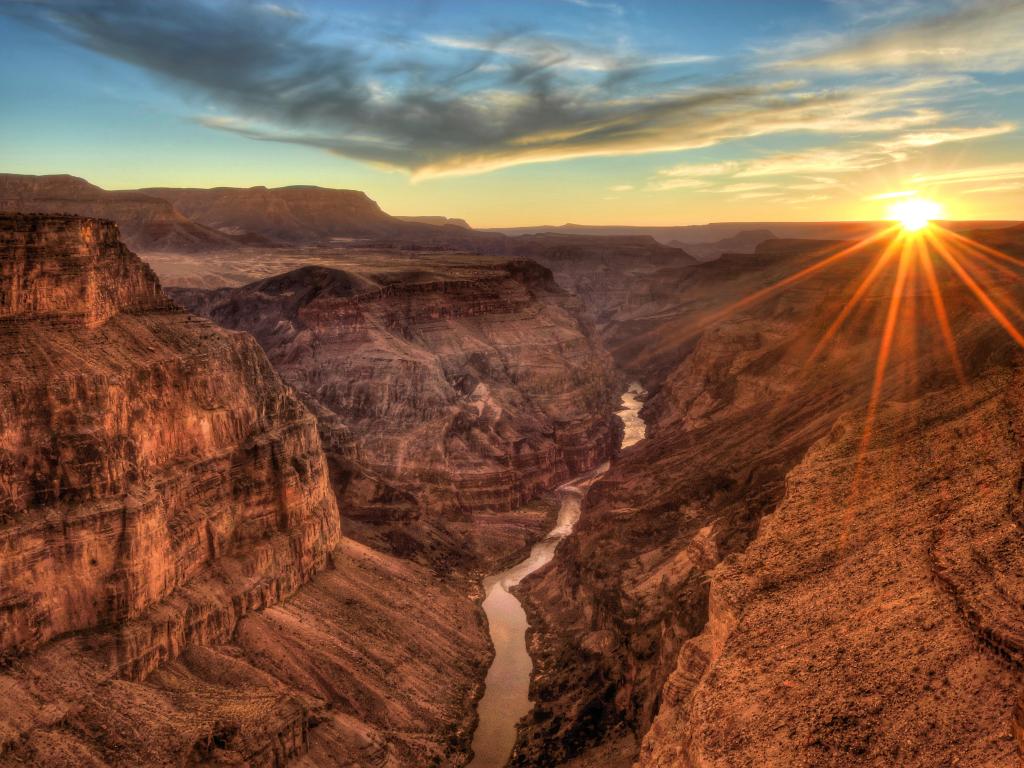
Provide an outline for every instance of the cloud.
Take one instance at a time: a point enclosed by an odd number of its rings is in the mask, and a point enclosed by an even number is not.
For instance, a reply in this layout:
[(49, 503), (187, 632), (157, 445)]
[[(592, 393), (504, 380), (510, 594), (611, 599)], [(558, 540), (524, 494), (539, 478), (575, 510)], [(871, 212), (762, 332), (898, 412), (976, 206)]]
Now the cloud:
[(731, 184), (716, 190), (716, 192), (725, 193), (735, 193), (757, 191), (776, 187), (777, 185), (773, 183), (740, 183), (736, 184)]
[[(986, 138), (1017, 130), (1013, 123), (1002, 123), (994, 126), (937, 128), (932, 131), (905, 133), (892, 138), (846, 146), (816, 147), (800, 151), (777, 153), (748, 160), (697, 164), (679, 164), (659, 171), (651, 181), (651, 189), (666, 190), (682, 188), (701, 189), (717, 193), (738, 194), (737, 199), (764, 196), (764, 191), (784, 185), (787, 191), (819, 192), (840, 186), (840, 181), (833, 176), (866, 171), (910, 159), (915, 151), (945, 143)], [(934, 185), (988, 181), (1024, 177), (1024, 163), (963, 170), (928, 176), (913, 176), (908, 184)], [(911, 195), (915, 192), (888, 192), (865, 199), (878, 200)], [(777, 182), (755, 181), (763, 177), (785, 180)], [(816, 194), (802, 199), (816, 199)]]
[(1019, 182), (1017, 183), (1000, 184), (966, 190), (965, 189), (965, 194), (971, 194), (992, 193), (1024, 189), (1024, 182)]
[(610, 13), (616, 16), (620, 16), (624, 15), (624, 9), (620, 4), (612, 2), (604, 2), (600, 0), (563, 0), (563, 2), (583, 8), (602, 11)]
[(1021, 31), (1024, 27), (1024, 3), (1019, 0), (976, 0), (970, 3), (932, 3), (931, 8), (939, 8), (943, 11), (900, 23), (877, 26), (858, 36), (818, 35), (812, 40), (796, 41), (783, 51), (775, 66), (848, 72), (889, 71), (914, 67), (926, 67), (931, 71), (966, 72), (1010, 72), (1024, 67), (1024, 48), (1021, 44)]
[[(174, 85), (202, 107), (201, 124), (254, 139), (310, 146), (373, 164), (407, 170), (416, 178), (484, 172), (525, 163), (706, 148), (731, 140), (787, 133), (880, 135), (902, 133), (888, 144), (747, 163), (737, 176), (783, 173), (828, 173), (876, 167), (918, 147), (955, 139), (936, 128), (947, 116), (934, 105), (936, 98), (967, 82), (964, 78), (926, 76), (869, 83), (815, 84), (799, 80), (769, 81), (761, 71), (741, 72), (726, 80), (710, 81), (677, 69), (709, 60), (701, 55), (639, 57), (611, 52), (573, 40), (516, 31), (489, 37), (423, 36), (411, 31), (366, 34), (363, 27), (341, 30), (320, 19), (294, 13), (286, 3), (253, 3), (231, 0), (8, 0), (0, 9), (78, 45), (136, 67)], [(665, 171), (651, 189), (699, 188), (686, 179), (700, 172), (678, 168)], [(574, 4), (597, 8), (611, 4), (582, 0)]]
[(866, 201), (876, 201), (912, 197), (918, 194), (916, 190), (906, 190), (904, 191), (895, 191), (867, 196), (863, 198)]
[(989, 182), (1006, 182), (1024, 178), (1024, 162), (1012, 162), (1008, 163), (979, 166), (938, 173), (924, 174), (917, 174), (911, 177), (910, 182), (914, 184), (937, 186)]
[(684, 178), (666, 178), (668, 179), (655, 180), (651, 182), (648, 188), (653, 191), (669, 191), (677, 189), (698, 189), (710, 186), (709, 182), (698, 179)]
[(630, 184), (620, 184), (618, 185), (614, 185), (610, 187), (610, 191), (617, 192), (624, 192), (633, 190), (634, 186)]
[(611, 53), (572, 41), (550, 36), (517, 34), (499, 36), (493, 39), (484, 39), (443, 35), (427, 35), (424, 39), (436, 47), (464, 51), (471, 51), (512, 58), (531, 62), (533, 66), (604, 73), (625, 71), (636, 72), (641, 70), (687, 64), (703, 63), (715, 60), (714, 56), (699, 54), (664, 56), (640, 56)]
[(735, 196), (735, 199), (748, 199), (771, 198), (779, 197), (781, 193), (775, 192), (745, 192)]
[(730, 175), (736, 172), (739, 168), (739, 163), (731, 161), (726, 162), (697, 164), (681, 164), (659, 171), (659, 175), (675, 177), (696, 177)]
[(928, 147), (951, 142), (972, 140), (991, 137), (1010, 133), (1017, 130), (1017, 125), (1007, 121), (996, 125), (968, 128), (946, 128), (920, 132), (908, 133), (898, 137), (894, 141), (884, 142), (880, 145), (889, 150), (897, 150)]

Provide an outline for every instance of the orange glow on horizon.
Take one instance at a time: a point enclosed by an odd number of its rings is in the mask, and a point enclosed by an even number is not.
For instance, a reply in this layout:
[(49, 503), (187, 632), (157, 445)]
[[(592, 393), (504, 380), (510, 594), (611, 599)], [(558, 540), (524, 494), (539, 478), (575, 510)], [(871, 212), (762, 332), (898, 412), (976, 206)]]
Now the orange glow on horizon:
[[(708, 327), (858, 253), (873, 244), (888, 239), (880, 253), (876, 255), (808, 357), (804, 367), (805, 371), (819, 358), (882, 276), (894, 267), (895, 273), (880, 333), (871, 382), (865, 382), (867, 399), (854, 462), (849, 513), (840, 538), (840, 548), (846, 545), (863, 467), (868, 453), (891, 362), (897, 354), (915, 360), (920, 354), (917, 336), (919, 324), (928, 318), (917, 313), (917, 298), (928, 295), (932, 318), (950, 367), (962, 387), (967, 381), (942, 285), (936, 270), (936, 262), (948, 268), (947, 282), (962, 285), (986, 313), (1019, 347), (1024, 348), (1024, 334), (1016, 323), (1024, 323), (1024, 307), (1018, 307), (1001, 286), (990, 281), (994, 277), (1015, 282), (1024, 279), (1024, 261), (934, 222), (932, 214), (939, 210), (936, 204), (914, 199), (902, 201), (894, 224), (864, 239), (843, 245), (837, 252), (819, 251), (811, 264), (704, 317), (693, 330), (694, 337)], [(911, 365), (904, 369), (910, 387), (918, 387), (920, 371)]]

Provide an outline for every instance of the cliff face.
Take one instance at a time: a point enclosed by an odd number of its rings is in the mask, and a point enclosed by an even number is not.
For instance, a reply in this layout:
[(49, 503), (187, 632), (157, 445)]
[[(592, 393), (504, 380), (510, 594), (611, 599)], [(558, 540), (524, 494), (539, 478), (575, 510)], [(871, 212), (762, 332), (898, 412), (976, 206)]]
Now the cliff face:
[(675, 277), (697, 261), (682, 249), (665, 245), (648, 236), (576, 235), (548, 233), (508, 237), (505, 246), (506, 252), (535, 260), (551, 269), (559, 283), (582, 299), (601, 329), (614, 322), (618, 314), (640, 307), (648, 307), (659, 298), (667, 299), (661, 308), (671, 304), (672, 296), (664, 296), (665, 287), (675, 281)]
[(136, 250), (189, 252), (238, 248), (244, 241), (192, 221), (165, 200), (137, 192), (104, 190), (74, 176), (64, 175), (37, 176), (0, 173), (0, 211), (69, 214), (113, 220), (117, 223), (127, 244)]
[(341, 528), (313, 418), (276, 377), (258, 346), (248, 337), (224, 333), (184, 315), (164, 298), (151, 271), (117, 241), (116, 229), (107, 222), (64, 217), (6, 215), (1, 218), (0, 337), (5, 364), (0, 372), (0, 412), (3, 416), (0, 491), (2, 611), (0, 615), (0, 650), (24, 652), (67, 632), (117, 625), (109, 646), (110, 661), (129, 677), (140, 678), (190, 643), (227, 637), (237, 619), (253, 606), (274, 603), (322, 568)]
[(511, 511), (539, 493), (601, 462), (610, 454), (618, 427), (612, 414), (616, 389), (607, 357), (594, 340), (577, 300), (561, 291), (544, 268), (530, 262), (489, 260), (472, 257), (416, 258), (406, 263), (394, 257), (371, 264), (353, 261), (346, 270), (307, 267), (241, 288), (209, 292), (176, 290), (173, 297), (227, 327), (248, 330), (256, 336), (283, 377), (306, 397), (318, 414), (340, 499), (361, 535), (428, 563), (468, 552), (444, 524), (478, 511)]
[(196, 189), (184, 188), (150, 188), (139, 192), (167, 201), (190, 218), (204, 225), (223, 232), (241, 235), (255, 235), (280, 242), (295, 244), (327, 242), (334, 238), (436, 237), (439, 227), (433, 222), (407, 221), (387, 214), (363, 192), (310, 186), (292, 186), (269, 189), (265, 187)]
[(994, 370), (965, 389), (956, 388), (885, 408), (860, 471), (863, 479), (852, 493), (861, 433), (856, 420), (844, 419), (812, 448), (787, 479), (785, 496), (745, 553), (712, 571), (707, 627), (683, 648), (663, 690), (660, 712), (644, 741), (639, 766), (851, 766), (868, 764), (914, 766), (956, 765), (1019, 766), (1021, 755), (1013, 734), (1024, 652), (1021, 510), (1021, 410), (1024, 384), (1019, 373)]
[[(1017, 765), (1011, 732), (1019, 678), (1012, 668), (1020, 613), (1016, 564), (1023, 552), (1013, 522), (1019, 453), (1015, 424), (1017, 381), (1014, 344), (941, 266), (936, 266), (969, 387), (960, 389), (931, 316), (933, 298), (920, 281), (907, 290), (879, 414), (855, 493), (851, 491), (881, 327), (893, 286), (892, 275), (878, 280), (817, 364), (807, 359), (876, 254), (855, 258), (761, 302), (721, 318), (693, 337), (696, 319), (715, 318), (716, 303), (747, 295), (808, 263), (806, 249), (789, 243), (764, 254), (700, 266), (682, 283), (677, 312), (641, 326), (632, 364), (651, 371), (648, 440), (624, 452), (588, 495), (581, 523), (552, 568), (524, 584), (537, 669), (532, 694), (539, 705), (522, 731), (514, 764), (526, 766), (546, 759), (581, 766), (691, 766), (948, 764), (957, 753), (968, 764)], [(1017, 283), (994, 279), (1001, 301), (1021, 301)]]

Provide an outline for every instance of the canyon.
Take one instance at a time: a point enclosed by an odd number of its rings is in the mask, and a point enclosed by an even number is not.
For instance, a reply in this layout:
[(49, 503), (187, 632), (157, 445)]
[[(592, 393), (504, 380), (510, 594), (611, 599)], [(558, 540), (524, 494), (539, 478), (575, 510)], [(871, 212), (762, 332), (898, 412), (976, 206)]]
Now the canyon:
[(530, 261), (487, 259), (472, 256), (387, 254), (335, 262), (335, 268), (306, 267), (236, 289), (169, 291), (178, 302), (228, 328), (252, 332), (284, 379), (302, 395), (318, 416), (336, 491), (350, 529), (361, 539), (437, 568), (468, 567), (474, 551), (473, 512), (511, 513), (545, 491), (600, 463), (611, 454), (618, 433), (613, 414), (617, 386), (610, 359), (596, 340), (579, 300), (559, 287), (548, 270)]
[[(3, 496), (3, 690), (14, 706), (3, 713), (0, 764), (127, 765), (176, 763), (277, 765), (294, 759), (316, 765), (458, 763), (467, 750), (490, 648), (478, 605), (477, 571), (515, 553), (543, 531), (555, 510), (537, 495), (609, 456), (618, 434), (613, 408), (617, 383), (576, 299), (554, 284), (549, 270), (529, 262), (463, 257), (461, 262), (359, 262), (350, 270), (306, 268), (240, 291), (236, 308), (260, 294), (266, 313), (252, 335), (222, 330), (171, 303), (148, 267), (121, 244), (112, 223), (63, 215), (5, 214), (2, 220), (2, 327), (5, 346)], [(232, 297), (215, 292), (206, 306), (232, 305)]]
[[(468, 765), (500, 620), (488, 610), (497, 575), (515, 573), (503, 595), (525, 612), (531, 679), (512, 747), (511, 766), (1018, 766), (1024, 742), (1021, 484), (1022, 351), (945, 259), (909, 267), (905, 284), (889, 269), (847, 301), (886, 254), (882, 238), (839, 260), (857, 227), (770, 224), (687, 232), (698, 258), (643, 231), (482, 233), (448, 219), (390, 217), (362, 193), (314, 188), (114, 191), (4, 176), (0, 208), (45, 206), (47, 213), (0, 213), (0, 691), (0, 765)], [(1024, 300), (1014, 260), (1024, 258), (1024, 229), (961, 227), (978, 245), (970, 271), (1010, 315)], [(130, 251), (111, 222), (54, 212), (62, 206), (105, 206), (150, 265)], [(888, 324), (894, 329), (892, 355), (878, 380), (879, 342)], [(937, 285), (956, 350), (933, 321)], [(643, 421), (615, 417), (630, 381), (628, 404)], [(714, 252), (726, 240), (741, 252)]]

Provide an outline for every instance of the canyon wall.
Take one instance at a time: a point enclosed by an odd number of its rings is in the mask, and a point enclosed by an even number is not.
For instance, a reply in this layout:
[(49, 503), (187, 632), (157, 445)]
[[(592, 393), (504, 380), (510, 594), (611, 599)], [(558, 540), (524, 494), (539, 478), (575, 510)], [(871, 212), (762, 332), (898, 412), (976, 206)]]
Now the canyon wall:
[(245, 610), (281, 599), (322, 566), (339, 536), (340, 524), (313, 418), (276, 377), (258, 346), (249, 337), (223, 333), (182, 313), (163, 297), (151, 271), (119, 243), (111, 224), (68, 217), (4, 216), (2, 223), (2, 328), (5, 365), (0, 373), (0, 413), (4, 414), (0, 486), (2, 534), (0, 645), (3, 651), (26, 651), (65, 633), (114, 624), (120, 627), (110, 648), (111, 662), (138, 679), (194, 639), (226, 636)]
[(69, 214), (114, 220), (118, 225), (123, 238), (130, 247), (142, 251), (190, 252), (234, 249), (245, 244), (266, 244), (262, 239), (250, 237), (235, 237), (192, 221), (164, 199), (134, 191), (108, 191), (91, 184), (83, 179), (68, 175), (51, 175), (41, 176), (0, 173), (0, 211)]
[(337, 490), (355, 536), (444, 569), (472, 552), (451, 524), (479, 512), (511, 512), (539, 493), (600, 463), (610, 455), (620, 427), (613, 414), (618, 384), (578, 300), (558, 288), (549, 271), (532, 262), (468, 256), (419, 256), (405, 260), (397, 255), (373, 260), (350, 258), (344, 270), (310, 266), (241, 288), (212, 291), (173, 290), (175, 299), (227, 327), (248, 330), (260, 341), (280, 374), (300, 392), (318, 415)]
[[(550, 762), (575, 766), (936, 765), (947, 764), (1018, 765), (1012, 730), (1019, 678), (1013, 666), (1020, 617), (1016, 569), (1022, 550), (1014, 523), (1020, 451), (1015, 426), (1018, 354), (1013, 343), (948, 272), (936, 266), (968, 387), (961, 388), (932, 315), (933, 298), (920, 279), (906, 292), (889, 366), (867, 459), (858, 459), (879, 341), (894, 282), (891, 271), (873, 286), (822, 354), (811, 354), (878, 253), (873, 249), (813, 275), (805, 282), (723, 315), (720, 306), (752, 294), (837, 248), (778, 242), (758, 254), (699, 266), (681, 283), (676, 312), (643, 323), (629, 359), (655, 391), (644, 411), (649, 439), (623, 453), (587, 496), (582, 520), (552, 568), (524, 583), (537, 670), (531, 693), (538, 705), (521, 731), (513, 766)], [(992, 282), (998, 295), (1020, 301), (1018, 284), (1004, 279)]]
[(469, 579), (441, 581), (432, 570), (344, 539), (315, 418), (276, 374), (252, 336), (222, 330), (167, 301), (152, 272), (120, 243), (112, 223), (68, 216), (1, 214), (0, 221), (0, 559), (0, 765), (63, 768), (155, 765), (455, 765), (463, 763), (489, 649)]

